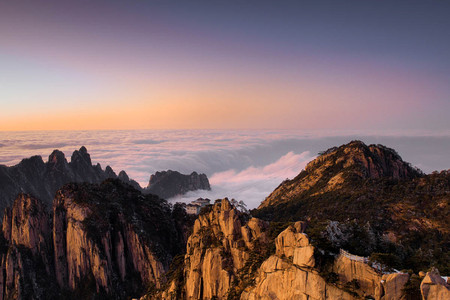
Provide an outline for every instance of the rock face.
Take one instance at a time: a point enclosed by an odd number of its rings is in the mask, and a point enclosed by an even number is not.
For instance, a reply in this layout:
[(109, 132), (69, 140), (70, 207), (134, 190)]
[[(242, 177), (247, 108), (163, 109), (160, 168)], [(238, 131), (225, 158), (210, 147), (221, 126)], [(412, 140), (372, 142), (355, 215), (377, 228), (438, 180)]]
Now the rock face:
[[(18, 164), (11, 167), (0, 165), (0, 212), (2, 213), (6, 207), (10, 206), (19, 193), (26, 193), (31, 194), (45, 202), (49, 208), (57, 190), (67, 183), (74, 182), (80, 182), (99, 183), (108, 178), (116, 178), (118, 177), (108, 165), (104, 171), (99, 164), (93, 166), (87, 149), (83, 146), (78, 150), (73, 152), (70, 162), (67, 162), (64, 153), (58, 150), (54, 150), (49, 157), (45, 164), (40, 156), (34, 156), (28, 159), (24, 159)], [(134, 181), (129, 179), (127, 175), (120, 178), (125, 182), (132, 185), (140, 190), (140, 186)]]
[(276, 253), (263, 262), (255, 278), (255, 284), (244, 291), (240, 299), (358, 299), (362, 298), (369, 299), (404, 299), (403, 288), (409, 279), (409, 275), (402, 273), (380, 274), (364, 262), (353, 260), (343, 255), (338, 256), (333, 263), (332, 269), (337, 276), (337, 281), (330, 283), (324, 278), (315, 267), (314, 248), (309, 242), (308, 238), (303, 232), (304, 226), (300, 221), (289, 227), (279, 234), (275, 241)]
[(375, 299), (391, 300), (398, 299), (404, 299), (405, 297), (403, 289), (410, 277), (408, 273), (393, 273), (383, 274), (378, 272), (367, 264), (357, 259), (353, 259), (341, 254), (335, 261), (333, 267), (333, 271), (338, 275), (339, 281), (344, 286), (349, 283), (357, 282), (357, 287), (353, 291), (361, 297), (371, 297)]
[(204, 190), (211, 190), (210, 185), (208, 179), (205, 174), (198, 174), (197, 172), (193, 172), (189, 175), (185, 175), (180, 173), (176, 171), (168, 170), (169, 171), (156, 172), (155, 174), (151, 175), (149, 183), (147, 187), (144, 191), (144, 193), (149, 193), (157, 195), (162, 198), (167, 199), (175, 196), (184, 194), (190, 191), (193, 191), (201, 189)]
[(193, 232), (189, 238), (187, 244), (187, 253), (185, 257), (186, 291), (186, 299), (210, 299), (214, 297), (221, 299), (226, 298), (233, 283), (237, 278), (238, 271), (243, 268), (250, 255), (251, 250), (256, 243), (263, 243), (266, 239), (265, 234), (266, 224), (260, 220), (256, 219), (252, 219), (248, 223), (240, 217), (242, 216), (230, 203), (227, 199), (223, 199), (215, 204), (210, 212), (200, 216), (195, 222)]
[(6, 209), (3, 219), (2, 230), (3, 239), (2, 240), (0, 282), (0, 299), (41, 299), (47, 297), (51, 298), (55, 296), (52, 292), (56, 287), (54, 277), (46, 275), (52, 273), (52, 260), (50, 255), (51, 243), (51, 227), (46, 208), (40, 201), (28, 195), (20, 194), (14, 203), (12, 209)]
[(325, 279), (320, 276), (317, 270), (315, 270), (314, 247), (310, 244), (307, 236), (303, 233), (304, 229), (304, 224), (300, 221), (289, 227), (279, 234), (275, 241), (276, 249), (276, 253), (263, 262), (256, 275), (253, 286), (248, 287), (242, 294), (240, 299), (250, 300), (265, 299), (356, 299), (354, 296), (334, 285), (327, 283)]
[[(271, 242), (269, 236), (269, 224), (256, 218), (249, 218), (235, 209), (226, 198), (215, 203), (209, 211), (199, 216), (194, 225), (193, 231), (187, 242), (187, 250), (182, 267), (183, 278), (171, 280), (161, 292), (145, 296), (141, 299), (289, 299), (357, 299), (366, 297), (376, 299), (402, 299), (404, 286), (409, 278), (409, 274), (379, 274), (367, 264), (353, 260), (341, 255), (334, 262), (330, 270), (335, 272), (337, 279), (333, 282), (328, 282), (321, 274), (316, 265), (315, 250), (305, 232), (306, 222), (297, 222), (290, 225)], [(275, 250), (263, 251), (271, 248), (272, 244)]]
[(425, 277), (421, 283), (420, 287), (423, 300), (439, 300), (450, 299), (450, 285), (442, 278), (437, 270), (434, 269), (429, 272), (427, 272)]
[(110, 179), (100, 185), (86, 184), (68, 184), (58, 191), (53, 203), (52, 211), (48, 213), (42, 202), (30, 196), (22, 194), (15, 201), (12, 209), (7, 209), (3, 217), (2, 232), (4, 239), (0, 277), (0, 299), (14, 297), (19, 294), (22, 298), (43, 299), (39, 295), (45, 294), (48, 299), (65, 297), (65, 291), (72, 295), (82, 292), (86, 295), (96, 294), (100, 297), (121, 299), (128, 295), (138, 295), (144, 292), (144, 287), (151, 285), (160, 286), (161, 279), (173, 257), (180, 252), (183, 243), (181, 239), (182, 233), (178, 230), (172, 217), (170, 208), (166, 202), (153, 195), (145, 196), (130, 186), (124, 185), (119, 181)]
[(264, 254), (262, 250), (267, 248), (268, 238), (267, 234), (268, 224), (263, 221), (249, 216), (240, 212), (226, 199), (216, 201), (209, 211), (201, 214), (195, 222), (192, 233), (188, 239), (184, 259), (181, 266), (182, 270), (182, 278), (170, 279), (165, 289), (158, 293), (146, 295), (143, 299), (226, 299), (237, 299), (245, 281), (251, 279), (253, 260)]

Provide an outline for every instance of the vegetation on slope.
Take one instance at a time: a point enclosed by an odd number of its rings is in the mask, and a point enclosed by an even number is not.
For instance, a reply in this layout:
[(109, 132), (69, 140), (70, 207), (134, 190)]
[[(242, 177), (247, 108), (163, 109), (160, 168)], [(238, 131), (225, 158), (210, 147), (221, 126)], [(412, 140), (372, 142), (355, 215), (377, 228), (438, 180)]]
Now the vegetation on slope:
[[(295, 178), (282, 184), (269, 198), (270, 205), (263, 205), (258, 209), (251, 211), (254, 216), (272, 221), (289, 221), (306, 220), (309, 224), (307, 231), (316, 246), (331, 253), (337, 253), (340, 247), (357, 255), (383, 257), (385, 264), (398, 269), (425, 270), (435, 265), (444, 275), (450, 273), (450, 237), (448, 223), (450, 219), (450, 172), (446, 171), (425, 175), (405, 164), (392, 149), (380, 146), (367, 146), (358, 141), (346, 145), (326, 151)], [(339, 178), (339, 184), (334, 184), (333, 178)], [(404, 176), (393, 176), (396, 174), (404, 174)]]

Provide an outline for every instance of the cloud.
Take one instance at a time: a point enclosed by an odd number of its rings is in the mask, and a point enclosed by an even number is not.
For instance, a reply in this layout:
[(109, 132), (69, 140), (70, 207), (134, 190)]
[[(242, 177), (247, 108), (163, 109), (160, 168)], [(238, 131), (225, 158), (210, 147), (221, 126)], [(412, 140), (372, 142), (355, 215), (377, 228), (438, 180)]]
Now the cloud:
[(147, 140), (143, 139), (145, 140), (135, 140), (134, 143), (139, 144), (147, 144), (151, 145), (163, 143), (165, 141), (163, 140)]
[(298, 155), (293, 152), (289, 152), (278, 159), (277, 161), (264, 166), (258, 167), (251, 166), (239, 172), (233, 170), (229, 170), (213, 174), (210, 179), (212, 191), (201, 191), (191, 192), (181, 197), (170, 199), (173, 203), (177, 201), (188, 202), (194, 200), (199, 197), (206, 197), (212, 200), (226, 197), (244, 201), (249, 208), (256, 208), (284, 179), (295, 177), (306, 165), (313, 158), (308, 150)]
[(204, 195), (212, 199), (227, 197), (246, 201), (251, 208), (256, 206), (284, 179), (293, 177), (299, 173), (306, 162), (314, 157), (320, 151), (349, 142), (354, 139), (359, 139), (367, 143), (380, 143), (397, 150), (404, 160), (421, 167), (423, 171), (428, 172), (450, 168), (450, 159), (447, 152), (450, 147), (450, 135), (377, 135), (362, 135), (358, 132), (336, 133), (308, 133), (296, 131), (260, 131), (256, 130), (238, 131), (198, 130), (144, 130), (118, 131), (105, 131), (0, 132), (0, 163), (11, 166), (20, 162), (24, 158), (39, 154), (45, 159), (56, 148), (64, 152), (69, 161), (73, 151), (86, 146), (94, 164), (100, 163), (104, 169), (109, 164), (117, 173), (121, 170), (125, 170), (131, 178), (135, 179), (143, 186), (147, 186), (150, 175), (158, 171), (170, 169), (186, 173), (195, 171), (207, 174), (211, 182), (213, 190), (207, 194), (203, 192), (188, 194), (188, 199)]

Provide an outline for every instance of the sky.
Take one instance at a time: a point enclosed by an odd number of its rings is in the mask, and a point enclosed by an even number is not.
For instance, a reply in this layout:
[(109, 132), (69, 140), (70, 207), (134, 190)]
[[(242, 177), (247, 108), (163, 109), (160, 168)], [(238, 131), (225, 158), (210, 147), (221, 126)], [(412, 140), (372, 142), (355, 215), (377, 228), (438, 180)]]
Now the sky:
[(450, 89), (450, 3), (446, 1), (162, 1), (18, 1), (0, 1), (0, 131), (42, 130), (155, 129), (284, 129), (307, 130), (358, 130), (382, 133), (425, 131), (431, 133), (450, 131)]

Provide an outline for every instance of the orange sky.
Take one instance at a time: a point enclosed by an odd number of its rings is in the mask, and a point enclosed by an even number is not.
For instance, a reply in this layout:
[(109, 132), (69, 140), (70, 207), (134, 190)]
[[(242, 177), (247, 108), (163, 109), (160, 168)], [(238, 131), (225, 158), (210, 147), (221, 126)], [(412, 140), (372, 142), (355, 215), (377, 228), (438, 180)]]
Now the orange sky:
[[(357, 4), (349, 8), (337, 5), (304, 7), (298, 3), (275, 7), (263, 1), (256, 7), (242, 3), (238, 6), (213, 4), (157, 4), (149, 2), (101, 2), (79, 4), (69, 1), (43, 3), (24, 7), (19, 3), (0, 3), (0, 130), (155, 129), (270, 129), (417, 130), (450, 130), (448, 114), (450, 106), (448, 39), (444, 39), (450, 29), (447, 7), (428, 7), (408, 5), (408, 14), (402, 5), (368, 7)], [(419, 19), (429, 13), (433, 21)]]

